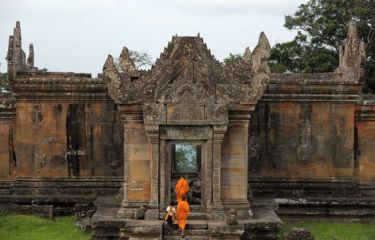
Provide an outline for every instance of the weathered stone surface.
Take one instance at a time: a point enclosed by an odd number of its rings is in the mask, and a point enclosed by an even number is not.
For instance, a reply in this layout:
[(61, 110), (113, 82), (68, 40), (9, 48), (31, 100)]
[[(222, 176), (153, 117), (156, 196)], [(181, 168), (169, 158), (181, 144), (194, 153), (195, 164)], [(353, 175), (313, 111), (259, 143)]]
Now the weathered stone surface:
[[(267, 62), (270, 52), (269, 42), (262, 32), (253, 54), (247, 47), (242, 61), (230, 66), (218, 62), (200, 37), (174, 37), (150, 71), (138, 71), (130, 57), (128, 48), (124, 48), (117, 63), (110, 55), (97, 79), (88, 74), (39, 71), (34, 66), (34, 48), (30, 45), (28, 59), (22, 49), (20, 24), (18, 22), (9, 41), (7, 60), (12, 93), (0, 95), (0, 211), (15, 213), (35, 213), (51, 216), (76, 212), (83, 229), (94, 227), (94, 239), (159, 239), (163, 237), (161, 221), (166, 205), (171, 198), (176, 175), (172, 170), (172, 144), (187, 143), (199, 145), (200, 169), (190, 180), (192, 194), (201, 195), (194, 199), (191, 217), (186, 234), (198, 239), (205, 239), (209, 236), (213, 239), (274, 239), (281, 223), (274, 211), (285, 216), (297, 217), (312, 216), (318, 218), (328, 215), (340, 219), (357, 218), (367, 220), (375, 216), (374, 152), (375, 144), (375, 100), (373, 96), (360, 95), (362, 84), (363, 44), (358, 38), (355, 23), (350, 23), (347, 40), (340, 56), (340, 65), (335, 73), (307, 74), (270, 74)], [(100, 203), (100, 195), (115, 195), (123, 184), (122, 197), (112, 197), (109, 203)], [(231, 208), (236, 210), (238, 223), (232, 218), (226, 223), (225, 218)], [(258, 198), (277, 198), (277, 201), (258, 201)], [(250, 198), (254, 199), (250, 210)]]
[[(229, 102), (228, 101), (247, 103), (255, 103), (260, 97), (269, 79), (269, 68), (267, 64), (267, 60), (270, 54), (270, 47), (267, 39), (263, 33), (259, 37), (259, 42), (252, 55), (253, 63), (238, 67), (244, 72), (238, 75), (234, 69), (229, 69), (225, 68), (216, 60), (200, 37), (174, 37), (150, 71), (141, 75), (136, 81), (131, 81), (130, 72), (134, 70), (129, 68), (129, 74), (120, 74), (115, 65), (112, 56), (108, 56), (103, 68), (103, 74), (104, 78), (107, 83), (110, 95), (115, 101), (129, 104), (143, 102), (147, 101), (165, 103), (175, 103), (179, 102), (183, 103), (194, 102), (220, 101)], [(214, 86), (219, 86), (216, 90)]]
[(339, 66), (336, 70), (337, 73), (345, 74), (346, 77), (353, 78), (358, 81), (363, 80), (364, 74), (363, 65), (366, 60), (365, 45), (363, 41), (359, 39), (357, 25), (356, 21), (350, 21), (349, 24), (347, 36), (346, 40), (343, 46), (341, 46), (339, 54)]

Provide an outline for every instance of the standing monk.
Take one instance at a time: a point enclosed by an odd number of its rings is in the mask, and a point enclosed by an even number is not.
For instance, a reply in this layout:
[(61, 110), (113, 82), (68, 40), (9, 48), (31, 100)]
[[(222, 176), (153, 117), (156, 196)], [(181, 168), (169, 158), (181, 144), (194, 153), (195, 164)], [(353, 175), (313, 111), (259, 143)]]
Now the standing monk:
[(181, 201), (179, 201), (177, 208), (177, 213), (178, 225), (181, 232), (181, 236), (184, 237), (184, 232), (187, 218), (190, 212), (190, 210), (188, 202), (186, 200), (186, 196), (182, 196)]
[(184, 178), (185, 177), (181, 176), (176, 185), (175, 189), (177, 201), (180, 202), (183, 196), (187, 197), (186, 196), (186, 195), (190, 190), (189, 186), (187, 182)]

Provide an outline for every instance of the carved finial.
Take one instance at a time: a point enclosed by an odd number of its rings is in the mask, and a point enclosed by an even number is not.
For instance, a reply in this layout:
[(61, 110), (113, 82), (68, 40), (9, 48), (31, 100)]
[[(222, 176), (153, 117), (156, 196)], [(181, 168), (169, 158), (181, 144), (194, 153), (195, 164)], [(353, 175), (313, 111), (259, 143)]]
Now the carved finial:
[(271, 52), (271, 48), (268, 40), (263, 31), (260, 35), (258, 43), (252, 54), (252, 68), (253, 72), (257, 73), (262, 72), (266, 73), (270, 73), (270, 69), (267, 61), (270, 56)]
[(200, 38), (200, 33), (198, 31), (197, 37)]
[(132, 72), (136, 71), (136, 69), (135, 65), (133, 61), (130, 57), (129, 51), (128, 48), (124, 47), (123, 46), (122, 53), (121, 51), (119, 62), (121, 67), (123, 71), (128, 72)]
[(106, 82), (109, 94), (116, 103), (120, 102), (123, 97), (122, 92), (122, 86), (121, 77), (118, 70), (117, 69), (112, 56), (108, 55), (103, 67), (103, 73), (104, 81)]
[(34, 51), (33, 44), (30, 44), (29, 47), (29, 55), (27, 59), (27, 67), (29, 68), (33, 68), (34, 66)]
[(17, 21), (16, 26), (13, 30), (13, 36), (9, 36), (9, 43), (7, 56), (6, 58), (8, 62), (8, 69), (9, 79), (11, 80), (15, 80), (16, 74), (18, 72), (27, 70), (26, 69), (26, 57), (24, 52), (22, 49), (22, 43), (21, 32), (20, 23), (21, 22)]
[(22, 47), (22, 43), (21, 34), (20, 22), (18, 21), (16, 22), (16, 26), (13, 30), (13, 36), (15, 41), (16, 47)]
[(364, 70), (363, 70), (362, 66), (366, 59), (365, 46), (364, 42), (358, 38), (358, 34), (357, 23), (354, 21), (349, 22), (347, 37), (343, 46), (340, 46), (339, 53), (339, 66), (336, 70), (336, 72), (345, 73), (347, 77), (351, 77), (351, 72), (357, 80), (360, 80), (363, 75)]
[(116, 69), (116, 67), (114, 63), (113, 57), (110, 55), (109, 54), (103, 66), (103, 70), (102, 71), (104, 72), (111, 69)]
[(243, 61), (247, 63), (251, 63), (252, 58), (252, 54), (250, 48), (248, 47), (247, 46), (243, 55)]

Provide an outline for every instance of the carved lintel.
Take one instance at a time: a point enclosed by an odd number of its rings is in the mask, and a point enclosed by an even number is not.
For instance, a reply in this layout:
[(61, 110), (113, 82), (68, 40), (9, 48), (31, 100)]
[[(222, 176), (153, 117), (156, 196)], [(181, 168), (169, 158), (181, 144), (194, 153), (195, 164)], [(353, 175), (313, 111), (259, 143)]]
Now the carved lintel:
[(213, 134), (212, 129), (211, 127), (207, 126), (168, 126), (164, 127), (161, 127), (160, 132), (160, 138), (163, 139), (188, 140), (203, 140), (212, 139)]
[(184, 104), (172, 104), (167, 106), (167, 124), (172, 125), (176, 124), (177, 125), (200, 125), (204, 124), (205, 117), (204, 113), (205, 109), (204, 105)]

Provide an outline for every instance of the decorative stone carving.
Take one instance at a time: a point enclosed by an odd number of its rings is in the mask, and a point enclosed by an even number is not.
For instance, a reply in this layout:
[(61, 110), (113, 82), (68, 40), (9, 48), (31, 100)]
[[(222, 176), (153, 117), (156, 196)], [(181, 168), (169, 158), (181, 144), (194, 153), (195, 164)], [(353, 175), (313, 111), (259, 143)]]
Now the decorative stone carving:
[(347, 37), (344, 43), (340, 48), (339, 55), (339, 66), (335, 72), (342, 73), (344, 80), (350, 80), (352, 77), (358, 81), (362, 80), (364, 74), (363, 65), (366, 62), (365, 44), (362, 40), (359, 39), (358, 34), (357, 24), (354, 20), (349, 23)]
[(120, 103), (124, 97), (123, 95), (121, 78), (120, 77), (119, 73), (114, 63), (113, 58), (111, 55), (109, 55), (103, 67), (103, 75), (108, 87), (108, 92), (111, 97), (116, 103)]
[(207, 106), (206, 111), (206, 121), (207, 123), (218, 124), (227, 124), (228, 122), (228, 110), (227, 106), (223, 105), (216, 104), (214, 105)]
[(26, 55), (22, 48), (22, 43), (21, 32), (20, 21), (16, 21), (16, 26), (13, 31), (13, 36), (9, 36), (8, 50), (6, 59), (8, 63), (8, 76), (10, 81), (15, 81), (17, 72), (26, 72), (34, 69), (34, 51), (33, 46), (34, 45), (30, 44), (29, 49), (29, 56), (26, 64)]
[(252, 61), (252, 55), (251, 51), (249, 47), (246, 47), (245, 51), (243, 55), (243, 61), (246, 63), (251, 63)]
[(31, 69), (32, 68), (34, 67), (34, 49), (33, 44), (30, 44), (29, 47), (29, 57), (27, 59), (27, 67)]
[(236, 225), (238, 224), (237, 217), (237, 210), (235, 209), (231, 209), (227, 215), (227, 224), (230, 225)]
[(167, 123), (170, 124), (182, 124), (186, 125), (197, 124), (203, 124), (205, 115), (204, 112), (204, 107), (203, 105), (183, 104), (173, 104), (175, 105), (170, 105), (168, 106), (167, 115)]
[(125, 47), (124, 46), (120, 55), (119, 62), (121, 67), (123, 71), (128, 72), (135, 72), (136, 70), (136, 69), (135, 65), (133, 61), (130, 57), (128, 48)]
[(145, 124), (166, 124), (166, 109), (164, 105), (162, 104), (145, 104), (144, 107), (144, 120)]
[[(113, 62), (113, 58), (109, 56), (103, 68), (103, 75), (108, 86), (108, 90), (111, 96), (116, 102), (125, 104), (158, 102), (163, 103), (204, 104), (216, 102), (231, 103), (229, 102), (253, 104), (260, 98), (269, 79), (269, 69), (267, 61), (270, 55), (270, 47), (267, 39), (264, 33), (261, 33), (258, 44), (253, 53), (247, 48), (244, 55), (244, 61), (237, 66), (230, 68), (224, 67), (221, 63), (216, 60), (207, 47), (202, 38), (198, 37), (180, 37), (174, 36), (151, 70), (147, 72), (142, 72), (134, 70), (134, 65), (128, 55), (128, 50), (124, 48), (120, 57), (120, 64), (125, 73), (120, 73)], [(136, 80), (131, 80), (133, 75), (137, 75)]]

